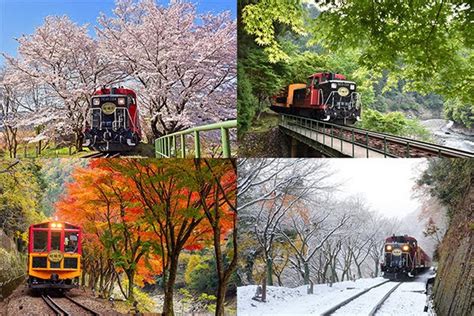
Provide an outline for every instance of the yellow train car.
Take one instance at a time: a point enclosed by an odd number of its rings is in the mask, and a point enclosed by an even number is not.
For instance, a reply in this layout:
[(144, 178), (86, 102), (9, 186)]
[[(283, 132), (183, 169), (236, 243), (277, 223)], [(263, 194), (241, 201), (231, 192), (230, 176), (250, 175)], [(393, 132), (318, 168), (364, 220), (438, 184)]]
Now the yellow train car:
[(81, 265), (82, 249), (81, 245), (82, 235), (81, 227), (65, 222), (55, 222), (46, 222), (30, 225), (29, 230), (28, 263), (28, 287), (34, 289), (70, 289), (78, 286), (80, 277), (82, 272)]

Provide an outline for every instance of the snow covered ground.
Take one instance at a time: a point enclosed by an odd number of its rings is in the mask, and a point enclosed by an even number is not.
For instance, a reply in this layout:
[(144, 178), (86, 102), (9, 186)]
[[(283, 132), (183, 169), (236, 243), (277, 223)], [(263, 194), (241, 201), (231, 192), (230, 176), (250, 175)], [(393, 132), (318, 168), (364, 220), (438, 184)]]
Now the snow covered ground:
[[(238, 298), (237, 303), (238, 315), (318, 315), (341, 302), (369, 287), (370, 287), (386, 280), (380, 277), (371, 279), (360, 279), (353, 282), (349, 281), (334, 283), (332, 287), (325, 284), (314, 285), (314, 294), (307, 294), (307, 287), (288, 288), (271, 286), (267, 287), (267, 302), (265, 303), (253, 300), (257, 286), (253, 285), (238, 288)], [(412, 281), (403, 282), (392, 294), (376, 315), (429, 315), (423, 311), (426, 302), (426, 297), (424, 293), (426, 277), (421, 276)], [(379, 287), (359, 297), (356, 305), (349, 309), (341, 309), (337, 311), (337, 315), (367, 315), (372, 308), (395, 283), (390, 282)]]

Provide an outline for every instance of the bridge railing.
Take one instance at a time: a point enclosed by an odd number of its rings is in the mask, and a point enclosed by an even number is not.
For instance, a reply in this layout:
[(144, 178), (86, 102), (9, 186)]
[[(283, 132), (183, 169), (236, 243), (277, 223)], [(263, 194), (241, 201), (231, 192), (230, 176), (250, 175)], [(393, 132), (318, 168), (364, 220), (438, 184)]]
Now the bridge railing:
[[(355, 146), (363, 148), (366, 152), (366, 158), (370, 156), (369, 151), (380, 153), (385, 157), (411, 157), (414, 152), (418, 149), (422, 149), (428, 151), (432, 156), (445, 157), (474, 157), (473, 153), (444, 146), (408, 138), (389, 134), (371, 131), (350, 126), (345, 126), (303, 117), (284, 114), (280, 116), (281, 118), (281, 124), (289, 126), (294, 125), (304, 128), (303, 135), (308, 138), (312, 132), (316, 132), (321, 135), (317, 141), (331, 148), (336, 149), (334, 145), (334, 140), (339, 140), (340, 150), (342, 153), (343, 141), (352, 144), (352, 151), (349, 155), (355, 158)], [(403, 149), (404, 155), (395, 154), (390, 148), (389, 143), (398, 143)], [(371, 144), (370, 140), (375, 139), (379, 142), (377, 146)]]
[(186, 155), (190, 152), (190, 148), (186, 147), (187, 136), (191, 135), (194, 136), (194, 158), (202, 158), (201, 145), (202, 144), (201, 137), (201, 132), (213, 131), (220, 130), (221, 138), (221, 152), (223, 158), (231, 158), (231, 147), (230, 143), (229, 130), (237, 127), (237, 120), (231, 120), (222, 122), (195, 127), (185, 130), (163, 136), (155, 140), (155, 154), (157, 158), (186, 158)]

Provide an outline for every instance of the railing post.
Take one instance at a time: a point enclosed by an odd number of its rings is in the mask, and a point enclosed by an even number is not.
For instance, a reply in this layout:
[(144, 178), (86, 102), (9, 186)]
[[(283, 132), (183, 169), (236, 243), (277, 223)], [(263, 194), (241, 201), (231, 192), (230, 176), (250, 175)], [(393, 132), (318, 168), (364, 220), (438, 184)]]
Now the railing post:
[(185, 158), (186, 156), (185, 138), (185, 134), (181, 134), (180, 136), (181, 148), (181, 158)]
[(344, 136), (343, 136), (344, 134), (343, 133), (344, 127), (341, 127), (340, 134), (340, 150), (342, 154), (343, 150), (343, 142)]
[(333, 137), (334, 139), (333, 134), (333, 125), (331, 125), (331, 131), (330, 129), (331, 139), (331, 148), (333, 148)]
[(316, 122), (316, 141), (320, 140), (319, 139), (318, 137), (319, 131), (319, 124), (317, 120)]
[(387, 145), (386, 136), (384, 136), (384, 157), (387, 157)]
[(194, 135), (195, 139), (194, 138), (195, 144), (195, 158), (200, 158), (200, 146), (199, 131), (194, 131)]
[(176, 135), (172, 136), (172, 155), (175, 157), (177, 157), (177, 153), (176, 140), (176, 136), (174, 136)]
[(366, 132), (366, 153), (368, 159), (369, 157), (369, 145), (368, 136), (368, 132)]
[(410, 145), (408, 141), (407, 143), (407, 147), (406, 158), (409, 158), (410, 156)]
[(355, 145), (355, 139), (354, 130), (352, 127), (351, 132), (352, 130), (352, 137), (351, 135), (352, 142), (351, 140), (352, 146), (352, 157), (356, 156), (355, 155), (355, 147), (354, 149)]
[(227, 128), (225, 128), (221, 127), (221, 132), (222, 148), (223, 158), (229, 158), (231, 155), (229, 140), (229, 133)]

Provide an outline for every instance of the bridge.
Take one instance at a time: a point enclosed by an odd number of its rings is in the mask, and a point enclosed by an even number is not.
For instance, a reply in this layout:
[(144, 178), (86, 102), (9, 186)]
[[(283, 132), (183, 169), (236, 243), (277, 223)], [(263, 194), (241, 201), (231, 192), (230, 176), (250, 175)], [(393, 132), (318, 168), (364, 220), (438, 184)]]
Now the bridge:
[[(223, 158), (230, 158), (232, 154), (231, 151), (231, 144), (229, 134), (229, 130), (237, 127), (237, 120), (230, 120), (196, 127), (163, 136), (155, 140), (155, 156), (158, 158), (186, 158), (189, 153), (195, 158), (202, 158), (201, 133), (211, 131), (220, 131), (221, 144), (220, 148), (221, 150), (220, 156)], [(193, 145), (189, 146), (191, 142), (187, 142), (187, 136), (190, 136), (194, 138)]]
[(297, 116), (287, 115), (280, 115), (279, 130), (290, 138), (291, 142), (291, 157), (306, 157), (309, 150), (313, 150), (323, 156), (328, 157), (378, 158), (394, 157), (415, 158), (437, 157), (460, 158), (474, 158), (474, 153), (430, 143), (399, 136), (376, 132), (349, 126), (345, 126)]

